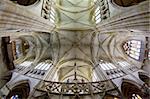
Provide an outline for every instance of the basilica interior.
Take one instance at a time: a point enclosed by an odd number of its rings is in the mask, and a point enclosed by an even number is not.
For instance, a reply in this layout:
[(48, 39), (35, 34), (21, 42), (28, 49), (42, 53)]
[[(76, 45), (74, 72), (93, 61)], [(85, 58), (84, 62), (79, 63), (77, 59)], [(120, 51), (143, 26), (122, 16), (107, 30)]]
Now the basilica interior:
[(150, 99), (150, 6), (150, 0), (0, 0), (0, 99)]

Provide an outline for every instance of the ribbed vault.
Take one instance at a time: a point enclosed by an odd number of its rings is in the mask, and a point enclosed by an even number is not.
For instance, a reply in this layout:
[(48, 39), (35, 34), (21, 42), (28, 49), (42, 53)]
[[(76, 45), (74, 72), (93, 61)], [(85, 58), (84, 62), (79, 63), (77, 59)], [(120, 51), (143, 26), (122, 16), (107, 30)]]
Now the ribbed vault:
[[(103, 97), (110, 92), (110, 96), (114, 95), (119, 95), (118, 90), (114, 84), (112, 83), (113, 79), (120, 78), (126, 75), (131, 75), (131, 79), (134, 77), (137, 81), (137, 78), (131, 73), (137, 71), (141, 67), (142, 63), (142, 59), (137, 62), (126, 55), (126, 54), (122, 46), (124, 42), (133, 37), (136, 36), (143, 39), (145, 36), (149, 37), (149, 16), (148, 18), (149, 12), (147, 9), (148, 5), (148, 1), (127, 9), (123, 10), (119, 14), (112, 17), (110, 15), (110, 10), (108, 6), (108, 2), (103, 2), (103, 0), (53, 0), (46, 3), (52, 7), (55, 13), (54, 23), (44, 19), (49, 19), (46, 15), (43, 18), (39, 17), (28, 11), (22, 7), (5, 0), (0, 0), (0, 37), (8, 35), (12, 37), (11, 41), (14, 42), (20, 41), (16, 48), (17, 52), (19, 48), (21, 49), (20, 53), (22, 53), (14, 62), (16, 68), (13, 72), (19, 73), (21, 75), (33, 78), (40, 80), (38, 86), (36, 86), (34, 95), (38, 91), (47, 93), (45, 95), (57, 94), (61, 96), (66, 95), (73, 95), (75, 99), (81, 97), (78, 95), (91, 95), (91, 98), (94, 99), (94, 94), (98, 94), (98, 97)], [(104, 11), (100, 12), (101, 16), (100, 17), (99, 22), (96, 22), (96, 12), (95, 12), (97, 8)], [(148, 39), (146, 44), (144, 44), (148, 46)], [(125, 82), (124, 86), (128, 86)], [(5, 31), (7, 33), (1, 33)], [(28, 46), (26, 49), (26, 44)], [(18, 45), (20, 47), (17, 49)]]

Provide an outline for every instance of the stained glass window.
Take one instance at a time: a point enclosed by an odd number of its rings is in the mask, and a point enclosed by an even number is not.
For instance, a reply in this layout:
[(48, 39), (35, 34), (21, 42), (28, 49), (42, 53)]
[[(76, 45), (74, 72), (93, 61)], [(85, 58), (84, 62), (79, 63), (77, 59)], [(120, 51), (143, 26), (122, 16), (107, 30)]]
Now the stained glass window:
[(123, 46), (124, 49), (127, 55), (137, 60), (141, 59), (140, 58), (141, 48), (141, 41), (137, 40), (129, 40), (131, 41), (127, 41)]
[(100, 7), (98, 6), (95, 11), (95, 18), (96, 24), (100, 22), (101, 20), (101, 16)]
[(48, 63), (42, 62), (38, 64), (34, 69), (43, 70), (47, 70), (51, 67), (52, 63)]
[(28, 67), (34, 62), (29, 61), (25, 61), (18, 66), (21, 66)]
[(99, 65), (104, 71), (105, 69), (106, 74), (108, 75), (110, 79), (112, 79), (120, 77), (124, 75), (124, 71), (123, 73), (122, 70), (121, 70), (114, 65), (115, 64), (104, 62), (106, 63), (99, 63)]
[(137, 94), (132, 94), (132, 99), (143, 99)]
[(103, 70), (109, 70), (117, 68), (111, 63), (102, 63), (100, 64), (99, 64)]
[(20, 99), (18, 95), (14, 95), (9, 99)]
[(50, 21), (53, 23), (55, 23), (55, 17), (56, 17), (55, 13), (56, 13), (53, 7), (51, 7), (50, 14)]

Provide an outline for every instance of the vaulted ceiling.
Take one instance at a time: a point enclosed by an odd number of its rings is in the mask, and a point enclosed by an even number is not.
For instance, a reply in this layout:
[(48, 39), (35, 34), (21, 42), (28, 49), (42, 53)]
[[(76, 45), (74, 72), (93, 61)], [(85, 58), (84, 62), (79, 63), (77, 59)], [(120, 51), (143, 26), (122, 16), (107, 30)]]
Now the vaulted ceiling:
[(94, 16), (93, 18), (95, 9), (94, 2), (93, 0), (56, 0), (54, 8), (55, 8), (56, 12), (56, 18), (57, 16), (56, 22), (57, 28), (61, 29), (74, 30), (79, 30), (92, 29), (95, 25)]

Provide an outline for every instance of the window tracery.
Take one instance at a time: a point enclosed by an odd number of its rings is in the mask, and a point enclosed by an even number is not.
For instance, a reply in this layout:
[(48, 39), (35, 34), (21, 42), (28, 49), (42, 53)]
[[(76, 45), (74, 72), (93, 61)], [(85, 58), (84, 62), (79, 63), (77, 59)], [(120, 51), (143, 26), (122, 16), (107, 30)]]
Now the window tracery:
[(99, 63), (99, 65), (106, 73), (110, 79), (112, 79), (120, 77), (125, 75), (125, 72), (119, 68), (118, 69), (115, 65), (111, 63), (106, 62), (104, 63)]
[(117, 68), (111, 63), (102, 63), (100, 64), (99, 64), (103, 70), (109, 70)]
[(132, 98), (130, 99), (143, 99), (137, 94), (132, 94)]
[(23, 63), (19, 64), (16, 65), (16, 70), (14, 71), (22, 71), (26, 68), (30, 66), (32, 66), (30, 65), (34, 62), (30, 61), (24, 61)]
[(97, 7), (95, 11), (95, 18), (96, 24), (100, 22), (101, 20), (101, 16), (100, 12), (101, 14), (100, 7)]
[(35, 66), (34, 69), (30, 70), (26, 73), (28, 76), (33, 76), (34, 77), (38, 75), (40, 76), (44, 76), (47, 71), (48, 70), (49, 70), (52, 65), (52, 63), (45, 62), (41, 62)]
[(124, 49), (126, 54), (132, 58), (136, 60), (140, 60), (141, 48), (142, 42), (138, 40), (130, 40), (124, 43), (126, 44), (123, 45), (123, 49)]
[(95, 19), (96, 24), (100, 23), (101, 21), (106, 19), (110, 16), (109, 9), (108, 1), (106, 0), (96, 0), (94, 1), (96, 6), (95, 13), (95, 17), (94, 15)]
[(52, 63), (48, 63), (42, 62), (38, 64), (34, 69), (43, 70), (47, 70), (51, 67)]
[(52, 5), (54, 5), (54, 1), (50, 0), (44, 0), (43, 3), (42, 7), (43, 5), (42, 9), (41, 16), (46, 19), (50, 20), (50, 22), (52, 22), (54, 24), (56, 20), (55, 15), (56, 17), (56, 13), (55, 10)]

